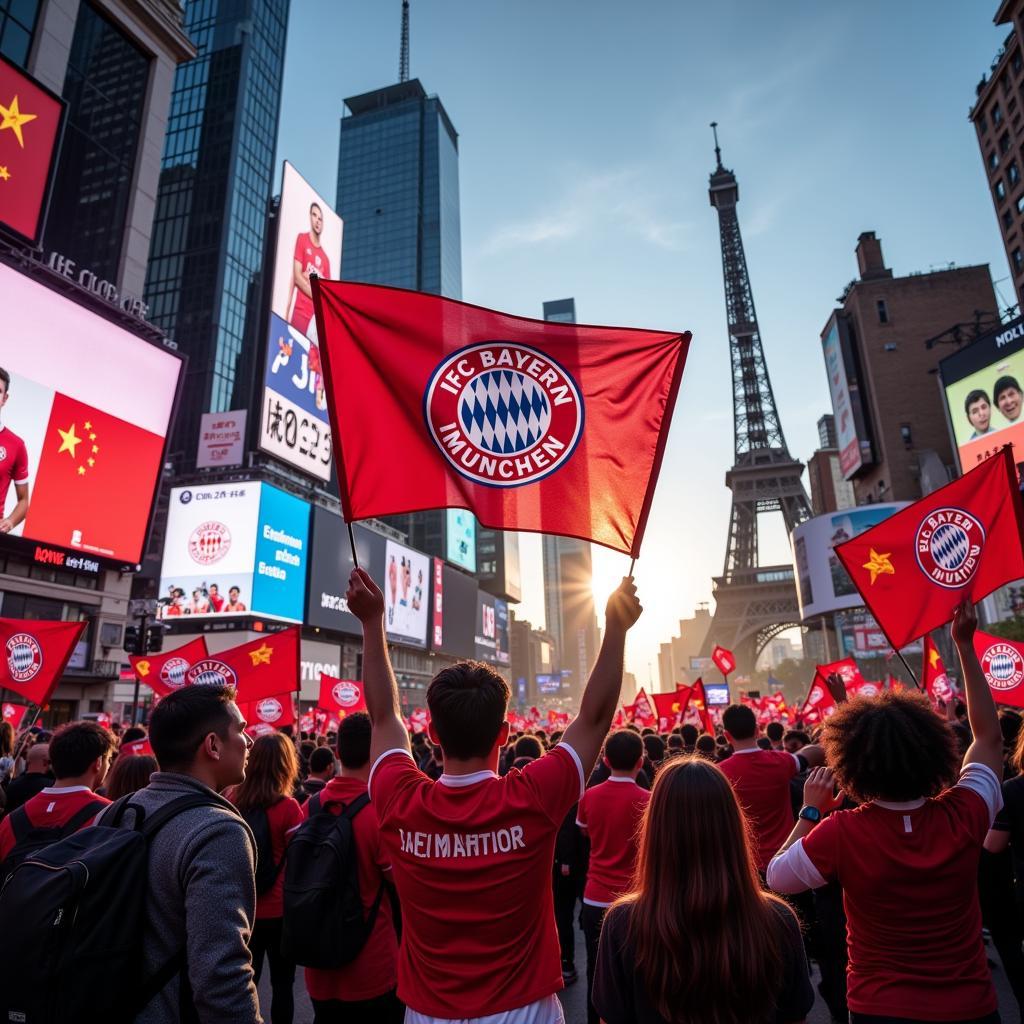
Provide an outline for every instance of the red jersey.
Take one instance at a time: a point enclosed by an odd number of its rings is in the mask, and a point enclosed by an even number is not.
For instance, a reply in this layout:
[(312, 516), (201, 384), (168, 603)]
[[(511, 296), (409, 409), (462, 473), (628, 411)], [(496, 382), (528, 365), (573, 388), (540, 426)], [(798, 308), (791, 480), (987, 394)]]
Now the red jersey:
[[(353, 1001), (374, 999), (394, 989), (396, 985), (398, 946), (389, 897), (386, 891), (377, 912), (373, 930), (360, 954), (351, 963), (335, 969), (305, 968), (306, 987), (311, 998), (318, 1000), (334, 1000)], [(353, 820), (353, 828), (360, 893), (364, 916), (368, 916), (377, 898), (386, 873), (390, 873), (390, 863), (385, 849), (375, 808), (371, 805), (358, 812)], [(319, 793), (321, 807), (337, 814), (366, 791), (366, 786), (356, 778), (332, 778)], [(308, 816), (309, 801), (303, 807), (304, 816)]]
[(644, 810), (650, 798), (650, 792), (637, 785), (633, 778), (612, 777), (586, 791), (578, 806), (576, 824), (585, 829), (590, 840), (590, 856), (583, 898), (584, 903), (600, 907), (608, 907), (628, 889), (632, 879), (638, 847), (638, 830)]
[[(61, 828), (81, 809), (91, 803), (109, 804), (111, 802), (85, 786), (75, 786), (62, 788), (50, 787), (44, 789), (26, 801), (23, 807), (33, 828)], [(0, 823), (0, 862), (6, 858), (15, 845), (9, 814)]]
[(23, 440), (7, 427), (0, 427), (0, 518), (2, 515), (11, 483), (18, 485), (28, 484), (29, 479), (28, 460), (27, 451)]
[(583, 797), (584, 775), (577, 753), (563, 742), (546, 755), (501, 778), (489, 771), (462, 776), (443, 776), (435, 783), (417, 768), (408, 750), (400, 749), (384, 752), (371, 770), (369, 790), (380, 821), (402, 907), (404, 927), (398, 967), (398, 997), (415, 1012), (445, 1019), (475, 1017), (513, 1010), (552, 996), (563, 986), (550, 882), (556, 834), (569, 809)]
[(938, 1021), (973, 1019), (997, 1010), (997, 1003), (981, 935), (982, 923), (977, 891), (977, 877), (981, 846), (1001, 801), (999, 783), (989, 768), (975, 763), (964, 768), (960, 783), (933, 799), (894, 805), (876, 801), (852, 810), (833, 813), (802, 840), (802, 851), (824, 881), (837, 880), (843, 889), (848, 926), (848, 1003), (851, 1010), (861, 1014)]
[[(303, 274), (313, 273), (322, 278), (330, 278), (330, 262), (323, 248), (314, 244), (309, 233), (303, 233), (297, 237), (294, 250), (294, 260), (301, 265)], [(314, 311), (312, 300), (296, 286), (295, 291), (295, 301), (290, 323), (306, 335)]]
[(790, 781), (802, 768), (802, 762), (796, 755), (780, 751), (755, 749), (738, 751), (718, 765), (729, 780), (750, 824), (756, 843), (755, 854), (759, 871), (765, 872), (770, 861), (788, 837), (795, 821), (790, 794)]
[[(289, 832), (303, 822), (304, 816), (300, 803), (292, 797), (284, 797), (267, 809), (273, 860), (275, 865), (280, 864), (285, 854), (289, 840)], [(282, 918), (283, 914), (283, 892), (285, 872), (282, 866), (273, 885), (268, 891), (257, 896), (256, 919)]]

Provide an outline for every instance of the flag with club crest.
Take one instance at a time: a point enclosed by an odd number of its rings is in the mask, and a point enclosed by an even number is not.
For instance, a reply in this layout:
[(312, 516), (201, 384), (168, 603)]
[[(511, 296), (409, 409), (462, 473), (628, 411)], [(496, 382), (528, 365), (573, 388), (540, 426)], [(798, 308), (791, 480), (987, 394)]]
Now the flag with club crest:
[(165, 696), (185, 685), (187, 672), (193, 665), (207, 657), (208, 652), (204, 635), (200, 636), (171, 651), (156, 654), (138, 655), (129, 655), (129, 661), (140, 683), (147, 685), (159, 696)]
[(934, 703), (941, 702), (945, 703), (952, 699), (955, 695), (942, 659), (930, 634), (925, 635), (923, 649), (923, 682), (925, 690)]
[(250, 726), (260, 723), (272, 726), (275, 730), (288, 725), (294, 725), (296, 721), (294, 708), (293, 693), (289, 692), (265, 697), (251, 701), (239, 703), (239, 709)]
[(269, 633), (254, 640), (198, 660), (185, 673), (185, 685), (204, 684), (228, 684), (236, 687), (239, 704), (296, 691), (299, 687), (300, 673), (299, 652), (300, 628), (295, 626), (276, 633)]
[(6, 702), (2, 704), (2, 720), (11, 724), (16, 733), (20, 728), (22, 723), (28, 710), (28, 705)]
[(75, 647), (87, 627), (86, 621), (66, 622), (0, 618), (0, 688), (9, 690), (21, 699), (40, 706), (45, 705), (60, 679)]
[(1024, 708), (1024, 643), (1009, 640), (977, 630), (974, 637), (974, 647), (994, 700), (998, 704)]
[(341, 718), (348, 714), (367, 711), (362, 682), (358, 680), (342, 680), (321, 671), (318, 706), (332, 712)]

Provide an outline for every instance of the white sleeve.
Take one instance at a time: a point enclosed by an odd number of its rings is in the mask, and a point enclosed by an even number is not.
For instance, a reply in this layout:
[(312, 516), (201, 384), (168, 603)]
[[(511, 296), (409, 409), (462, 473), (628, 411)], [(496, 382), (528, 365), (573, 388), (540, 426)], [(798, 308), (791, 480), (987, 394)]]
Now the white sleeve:
[(768, 865), (766, 876), (768, 886), (771, 890), (783, 894), (794, 894), (821, 887), (827, 884), (826, 880), (814, 865), (804, 850), (802, 838), (783, 852), (776, 855)]
[(979, 763), (969, 763), (962, 769), (957, 785), (971, 790), (978, 794), (984, 801), (989, 811), (989, 822), (990, 828), (1003, 803), (1001, 785), (993, 771), (986, 765)]

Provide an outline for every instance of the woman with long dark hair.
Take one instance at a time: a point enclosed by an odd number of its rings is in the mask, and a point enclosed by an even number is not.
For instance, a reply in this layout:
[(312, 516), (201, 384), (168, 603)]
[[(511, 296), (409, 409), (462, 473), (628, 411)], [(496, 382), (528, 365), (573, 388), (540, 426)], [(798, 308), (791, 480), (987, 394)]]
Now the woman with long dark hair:
[(814, 1001), (800, 931), (795, 915), (783, 901), (762, 890), (744, 818), (729, 781), (717, 767), (703, 758), (690, 756), (667, 761), (657, 775), (642, 824), (634, 889), (612, 906), (603, 924), (592, 1004), (607, 1024), (790, 1024), (804, 1020)]
[(265, 953), (269, 962), (272, 991), (271, 1024), (291, 1024), (294, 1012), (293, 992), (295, 965), (285, 959), (281, 952), (284, 873), (282, 869), (290, 831), (303, 821), (301, 806), (292, 795), (299, 771), (298, 757), (292, 739), (277, 732), (256, 739), (249, 754), (244, 781), (227, 794), (252, 829), (257, 843), (257, 900), (256, 919), (250, 942), (256, 984), (260, 981)]
[(106, 780), (104, 795), (110, 800), (114, 801), (124, 796), (134, 793), (148, 785), (152, 774), (159, 770), (156, 759), (148, 755), (132, 755), (121, 753), (117, 758)]

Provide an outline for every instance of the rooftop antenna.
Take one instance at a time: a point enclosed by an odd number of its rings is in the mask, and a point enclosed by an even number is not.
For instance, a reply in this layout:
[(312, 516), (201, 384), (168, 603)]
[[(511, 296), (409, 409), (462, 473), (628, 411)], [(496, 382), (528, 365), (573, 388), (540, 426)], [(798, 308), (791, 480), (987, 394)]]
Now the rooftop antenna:
[(399, 81), (401, 83), (409, 81), (409, 0), (403, 0), (402, 5), (402, 18)]
[(710, 125), (712, 127), (715, 141), (715, 149), (717, 168), (721, 168), (722, 166), (720, 148), (717, 135), (717, 122), (711, 122)]

